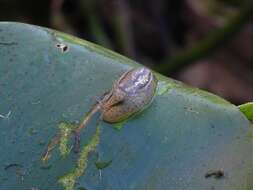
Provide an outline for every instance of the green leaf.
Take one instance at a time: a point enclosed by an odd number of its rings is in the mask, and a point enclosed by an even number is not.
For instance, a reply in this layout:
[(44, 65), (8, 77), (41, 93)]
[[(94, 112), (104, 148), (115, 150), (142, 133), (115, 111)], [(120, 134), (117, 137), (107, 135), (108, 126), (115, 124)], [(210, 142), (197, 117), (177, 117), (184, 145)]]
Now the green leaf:
[[(50, 29), (19, 23), (1, 22), (0, 27), (0, 161), (1, 166), (0, 175), (0, 189), (6, 190), (13, 189), (25, 190), (33, 188), (51, 190), (60, 190), (84, 188), (91, 190), (151, 190), (155, 189), (192, 190), (214, 189), (227, 190), (253, 190), (253, 175), (252, 132), (251, 123), (239, 109), (225, 100), (207, 92), (187, 86), (175, 80), (156, 74), (159, 80), (157, 92), (152, 103), (146, 110), (118, 125), (101, 122), (98, 131), (96, 126), (100, 116), (96, 115), (81, 133), (80, 154), (75, 154), (72, 148), (73, 143), (71, 139), (61, 138), (61, 149), (57, 145), (45, 164), (41, 159), (49, 142), (57, 134), (69, 136), (64, 127), (59, 129), (59, 125), (63, 123), (72, 125), (63, 125), (71, 128), (80, 122), (96, 101), (99, 96), (111, 89), (113, 83), (122, 73), (131, 68), (140, 66), (138, 63), (94, 44)], [(105, 161), (112, 160), (109, 167), (103, 170), (97, 169), (96, 161)], [(210, 177), (218, 173), (225, 176), (220, 178)], [(17, 164), (23, 167), (3, 168)]]
[(250, 103), (241, 104), (243, 105), (238, 106), (242, 113), (244, 113), (244, 114), (251, 122), (252, 124), (253, 122), (253, 102), (248, 102)]

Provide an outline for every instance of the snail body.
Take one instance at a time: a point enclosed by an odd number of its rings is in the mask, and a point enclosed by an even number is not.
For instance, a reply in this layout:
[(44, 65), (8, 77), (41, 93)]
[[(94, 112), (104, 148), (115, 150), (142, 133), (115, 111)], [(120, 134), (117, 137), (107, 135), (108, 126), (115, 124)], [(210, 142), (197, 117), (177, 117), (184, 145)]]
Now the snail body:
[(128, 71), (123, 74), (114, 84), (112, 89), (109, 94), (104, 97), (100, 103), (101, 110), (102, 114), (102, 119), (107, 122), (112, 123), (120, 122), (121, 121), (142, 110), (149, 105), (152, 101), (155, 94), (156, 89), (157, 85), (157, 80), (150, 70), (144, 67), (135, 68)]

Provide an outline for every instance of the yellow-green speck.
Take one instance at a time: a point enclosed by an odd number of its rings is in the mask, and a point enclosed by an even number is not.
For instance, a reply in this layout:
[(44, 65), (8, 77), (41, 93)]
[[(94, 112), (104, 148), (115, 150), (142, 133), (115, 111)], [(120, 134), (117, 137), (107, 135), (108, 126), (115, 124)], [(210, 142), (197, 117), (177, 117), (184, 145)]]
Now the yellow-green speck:
[(113, 124), (113, 128), (117, 130), (121, 130), (126, 122), (127, 122), (127, 119), (123, 120), (123, 121)]

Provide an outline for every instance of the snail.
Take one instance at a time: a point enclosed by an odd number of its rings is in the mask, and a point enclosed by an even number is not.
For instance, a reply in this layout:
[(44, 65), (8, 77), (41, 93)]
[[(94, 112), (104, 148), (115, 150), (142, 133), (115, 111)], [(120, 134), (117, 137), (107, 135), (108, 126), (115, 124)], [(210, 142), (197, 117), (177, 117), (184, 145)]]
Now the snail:
[(112, 123), (120, 122), (121, 121), (142, 110), (149, 105), (152, 101), (156, 90), (157, 82), (156, 78), (149, 69), (143, 67), (139, 68), (132, 69), (126, 72), (115, 82), (111, 91), (108, 95), (106, 95), (100, 104), (102, 115), (102, 119), (107, 122)]
[[(144, 67), (140, 67), (131, 69), (122, 74), (119, 79), (115, 81), (110, 92), (106, 94), (101, 98), (96, 105), (92, 107), (88, 114), (80, 124), (74, 131), (75, 137), (75, 151), (78, 152), (80, 143), (80, 131), (87, 125), (89, 121), (95, 113), (100, 112), (101, 114), (100, 118), (104, 121), (110, 123), (116, 123), (124, 120), (128, 118), (136, 113), (141, 111), (147, 107), (152, 101), (155, 94), (156, 89), (157, 85), (157, 79), (149, 69)], [(59, 141), (60, 137), (57, 137), (53, 139), (51, 144), (49, 144), (46, 154), (47, 156), (49, 153)]]
[(75, 152), (78, 152), (80, 143), (80, 132), (87, 124), (94, 114), (100, 111), (102, 120), (109, 123), (116, 123), (126, 119), (136, 113), (141, 111), (147, 107), (152, 101), (155, 94), (156, 89), (157, 85), (157, 79), (149, 69), (144, 67), (134, 68), (122, 74), (120, 78), (114, 82), (113, 86), (111, 91), (107, 94), (99, 101), (97, 105), (93, 107), (89, 113), (74, 132), (75, 136)]
[(157, 85), (157, 79), (150, 70), (144, 67), (134, 68), (122, 74), (120, 78), (114, 83), (111, 91), (102, 98), (95, 107), (91, 110), (89, 114), (83, 121), (77, 129), (76, 132), (80, 131), (88, 122), (93, 115), (98, 111), (102, 112), (101, 113), (101, 119), (106, 122), (111, 123), (116, 123), (126, 119), (136, 113), (141, 111), (147, 107), (152, 101), (155, 94), (156, 89)]

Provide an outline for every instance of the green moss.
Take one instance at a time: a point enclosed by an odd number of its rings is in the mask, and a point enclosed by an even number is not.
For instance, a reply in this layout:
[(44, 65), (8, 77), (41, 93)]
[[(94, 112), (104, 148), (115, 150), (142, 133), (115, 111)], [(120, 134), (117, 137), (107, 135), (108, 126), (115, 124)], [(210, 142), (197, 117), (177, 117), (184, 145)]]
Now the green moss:
[(96, 168), (100, 170), (105, 168), (111, 165), (112, 161), (113, 160), (110, 160), (106, 162), (97, 162), (95, 163), (96, 167)]
[(124, 125), (127, 121), (129, 118), (124, 119), (123, 121), (113, 124), (113, 128), (117, 130), (121, 130), (122, 129)]
[(156, 75), (159, 80), (156, 94), (158, 95), (162, 95), (169, 91), (170, 90), (175, 90), (176, 92), (180, 92), (185, 94), (194, 96), (202, 98), (213, 103), (225, 106), (231, 106), (232, 104), (224, 99), (216, 95), (203, 90), (197, 88), (191, 87), (179, 81), (178, 81), (171, 79), (166, 78), (158, 74), (156, 74)]
[(173, 88), (174, 86), (175, 88), (175, 84), (173, 83), (169, 83), (165, 81), (162, 81), (158, 82), (158, 84), (156, 94), (158, 95), (162, 95), (168, 91), (169, 90)]
[(231, 106), (232, 104), (224, 99), (216, 95), (200, 89), (189, 86), (179, 81), (169, 78), (166, 77), (158, 73), (155, 73), (156, 76), (158, 80), (159, 80), (156, 94), (158, 95), (162, 95), (169, 91), (170, 90), (174, 90), (178, 92), (184, 93), (184, 94), (196, 96), (204, 99), (216, 104), (228, 106)]
[(74, 124), (63, 122), (62, 121), (59, 125), (60, 135), (60, 141), (59, 148), (61, 156), (66, 156), (70, 153), (71, 149), (71, 148), (68, 147), (69, 139), (69, 137), (74, 129), (76, 128), (76, 125)]
[(239, 106), (238, 107), (240, 110), (251, 122), (253, 125), (253, 102), (248, 102), (250, 103), (246, 103)]
[(195, 89), (194, 95), (198, 96), (211, 102), (215, 104), (226, 106), (232, 106), (232, 104), (226, 100), (216, 95), (210, 93), (206, 91), (199, 89)]
[(203, 100), (206, 100), (219, 105), (226, 106), (232, 106), (232, 104), (224, 99), (216, 95), (200, 89), (191, 87), (182, 83), (183, 84), (178, 85), (174, 85), (174, 89), (180, 92), (182, 92), (186, 94), (186, 95), (190, 95), (198, 97), (203, 98)]
[(99, 142), (99, 139), (101, 131), (99, 126), (98, 126), (95, 133), (89, 143), (83, 147), (80, 153), (80, 156), (78, 160), (75, 168), (70, 172), (61, 177), (58, 181), (58, 182), (64, 186), (65, 190), (74, 190), (75, 184), (77, 179), (84, 173), (87, 166), (88, 160), (88, 156), (90, 152), (95, 150)]

